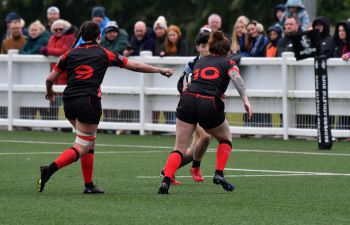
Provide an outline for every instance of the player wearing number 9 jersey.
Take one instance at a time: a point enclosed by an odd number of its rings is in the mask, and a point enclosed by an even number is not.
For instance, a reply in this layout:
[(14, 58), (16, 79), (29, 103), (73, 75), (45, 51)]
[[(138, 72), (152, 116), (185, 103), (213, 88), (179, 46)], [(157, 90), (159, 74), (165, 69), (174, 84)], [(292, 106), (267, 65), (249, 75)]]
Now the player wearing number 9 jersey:
[(227, 89), (230, 80), (232, 80), (243, 101), (245, 109), (249, 118), (252, 116), (252, 109), (246, 92), (244, 83), (240, 75), (239, 70), (234, 61), (230, 61), (227, 57), (230, 50), (230, 42), (221, 31), (210, 33), (209, 42), (209, 49), (210, 55), (200, 58), (194, 66), (190, 84), (184, 93), (182, 93), (176, 112), (176, 138), (174, 150), (169, 154), (164, 170), (164, 177), (158, 192), (160, 194), (168, 194), (171, 179), (179, 166), (188, 146), (191, 137), (196, 127), (197, 123), (208, 133), (214, 136), (219, 142), (217, 149), (216, 160), (216, 168), (212, 183), (220, 185), (227, 191), (234, 191), (234, 186), (227, 181), (223, 172), (232, 149), (232, 137), (228, 123), (225, 117), (224, 108), (224, 103), (221, 98)]
[(76, 161), (80, 158), (83, 166), (86, 160), (89, 165), (83, 168), (83, 173), (85, 185), (85, 189), (84, 193), (89, 194), (103, 193), (103, 191), (95, 187), (92, 182), (93, 154), (87, 154), (93, 152), (97, 130), (102, 111), (101, 106), (101, 93), (100, 86), (103, 80), (107, 68), (111, 66), (117, 66), (134, 71), (148, 73), (159, 73), (167, 77), (172, 75), (174, 69), (156, 67), (141, 63), (133, 62), (124, 57), (102, 48), (99, 44), (101, 31), (99, 25), (92, 21), (88, 21), (81, 26), (77, 41), (82, 36), (84, 43), (64, 54), (55, 66), (46, 81), (46, 99), (51, 100), (55, 99), (55, 93), (52, 88), (55, 81), (60, 74), (64, 72), (68, 73), (68, 82), (63, 94), (65, 116), (76, 130), (76, 137), (75, 142), (72, 147), (67, 149), (48, 166), (42, 166), (40, 169), (41, 174), (37, 184), (38, 192), (43, 192), (46, 183), (56, 171)]

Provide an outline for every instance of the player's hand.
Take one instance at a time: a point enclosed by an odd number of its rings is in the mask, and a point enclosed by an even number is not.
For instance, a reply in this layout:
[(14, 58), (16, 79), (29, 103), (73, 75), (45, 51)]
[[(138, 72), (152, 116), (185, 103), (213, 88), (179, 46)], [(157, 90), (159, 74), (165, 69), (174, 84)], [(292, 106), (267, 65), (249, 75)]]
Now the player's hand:
[(55, 99), (56, 94), (52, 89), (52, 88), (46, 92), (45, 100), (46, 99), (52, 101), (56, 100)]
[(350, 54), (349, 53), (345, 53), (344, 55), (343, 53), (342, 59), (346, 61), (348, 61), (350, 57)]
[(174, 69), (168, 68), (162, 68), (160, 73), (162, 73), (160, 74), (167, 77), (171, 77), (173, 75), (174, 71)]
[(244, 101), (244, 105), (245, 111), (246, 111), (248, 115), (248, 119), (250, 120), (253, 114), (253, 110), (252, 106), (251, 106), (249, 101), (247, 97)]

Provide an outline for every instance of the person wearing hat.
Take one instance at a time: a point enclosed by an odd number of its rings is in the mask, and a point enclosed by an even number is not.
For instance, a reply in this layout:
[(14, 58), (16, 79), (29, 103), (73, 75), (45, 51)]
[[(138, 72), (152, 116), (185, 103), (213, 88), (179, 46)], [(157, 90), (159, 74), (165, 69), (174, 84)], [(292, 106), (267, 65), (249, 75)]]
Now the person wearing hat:
[(10, 28), (10, 23), (15, 20), (16, 20), (20, 21), (20, 17), (14, 12), (11, 12), (6, 15), (5, 20), (7, 28), (5, 33), (1, 38), (1, 42), (5, 39), (9, 37), (10, 35), (10, 31), (9, 26)]
[(266, 57), (276, 57), (277, 55), (277, 45), (282, 36), (282, 30), (280, 27), (280, 26), (275, 25), (270, 27), (269, 27), (267, 31), (267, 37), (269, 42), (268, 43), (266, 47)]
[(129, 46), (128, 36), (127, 32), (123, 29), (120, 29), (116, 21), (109, 21), (106, 26), (105, 29), (105, 34), (102, 38), (101, 41), (101, 45), (109, 50), (114, 52), (117, 53), (122, 54), (125, 49)]
[(159, 16), (155, 22), (153, 28), (156, 35), (155, 50), (154, 56), (160, 56), (160, 54), (164, 47), (165, 40), (166, 40), (168, 26), (167, 28), (167, 22), (164, 16)]
[[(127, 32), (123, 29), (119, 28), (119, 27), (116, 21), (109, 21), (106, 26), (105, 29), (105, 34), (101, 39), (101, 46), (117, 54), (117, 53), (122, 55), (124, 50), (129, 46), (128, 36)], [(118, 114), (118, 110), (112, 109), (103, 109), (104, 121), (111, 122), (115, 122), (116, 118)], [(106, 133), (114, 133), (114, 131), (112, 130), (105, 130)]]
[(22, 32), (22, 28), (21, 24), (19, 20), (13, 20), (10, 24), (9, 26), (10, 36), (4, 40), (2, 42), (1, 50), (1, 54), (8, 54), (8, 50), (13, 49), (21, 49), (25, 44), (27, 40), (26, 39)]
[(108, 17), (106, 17), (105, 12), (105, 8), (101, 6), (97, 6), (92, 9), (92, 15), (91, 13), (92, 21), (93, 21), (99, 24), (101, 29), (101, 33), (102, 35), (104, 34), (104, 30), (108, 22), (110, 21)]
[(56, 20), (60, 19), (60, 11), (56, 6), (52, 6), (47, 9), (47, 21), (46, 30), (49, 32), (51, 32), (51, 26)]
[(330, 22), (327, 18), (323, 17), (318, 17), (313, 21), (312, 26), (313, 29), (318, 29), (320, 33), (321, 52), (320, 53), (321, 55), (325, 55), (328, 58), (332, 56), (332, 52), (334, 47), (334, 42), (333, 38), (330, 34)]
[[(101, 36), (104, 37), (105, 32), (105, 28), (108, 22), (110, 21), (108, 17), (106, 17), (105, 12), (105, 8), (101, 6), (95, 6), (92, 10), (91, 16), (91, 20), (94, 22), (95, 22), (100, 25), (101, 32)], [(79, 46), (81, 44), (85, 42), (83, 40), (80, 36), (80, 38), (76, 44), (75, 43), (75, 47)]]

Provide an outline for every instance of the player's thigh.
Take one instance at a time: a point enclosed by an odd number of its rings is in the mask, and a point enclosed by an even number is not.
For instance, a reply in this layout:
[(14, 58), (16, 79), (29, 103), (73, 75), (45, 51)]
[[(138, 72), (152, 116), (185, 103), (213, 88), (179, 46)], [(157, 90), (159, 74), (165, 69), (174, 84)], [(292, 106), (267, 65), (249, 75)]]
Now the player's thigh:
[(216, 127), (209, 129), (205, 129), (206, 132), (214, 136), (219, 142), (225, 140), (232, 141), (232, 135), (230, 131), (229, 125), (226, 119), (225, 119), (223, 123)]
[(196, 127), (196, 123), (193, 124), (185, 122), (177, 118), (176, 121), (176, 135), (175, 150), (179, 150), (183, 153), (185, 153), (187, 149), (189, 142)]

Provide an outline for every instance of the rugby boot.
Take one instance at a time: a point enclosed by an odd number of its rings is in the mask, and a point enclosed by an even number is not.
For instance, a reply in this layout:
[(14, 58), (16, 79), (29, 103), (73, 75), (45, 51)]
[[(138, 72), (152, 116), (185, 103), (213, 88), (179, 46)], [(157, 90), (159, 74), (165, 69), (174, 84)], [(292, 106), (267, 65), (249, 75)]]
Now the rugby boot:
[(170, 177), (164, 177), (162, 181), (161, 185), (158, 191), (159, 194), (169, 194), (168, 190), (169, 192), (170, 182), (171, 184), (170, 179), (171, 181)]
[(218, 174), (215, 174), (213, 178), (213, 183), (218, 185), (220, 184), (223, 188), (225, 190), (229, 192), (231, 192), (236, 188), (226, 180), (223, 174), (222, 175)]
[(37, 182), (37, 186), (38, 192), (42, 192), (44, 189), (46, 182), (50, 179), (49, 170), (49, 166), (41, 166), (40, 168), (40, 172), (41, 176), (39, 180)]
[(190, 169), (190, 173), (192, 177), (195, 182), (203, 182), (204, 180), (204, 179), (201, 173), (200, 167), (195, 167), (197, 168), (191, 167)]
[(94, 183), (87, 183), (89, 184), (85, 184), (85, 189), (83, 193), (84, 194), (104, 194), (104, 190), (103, 190), (99, 188), (95, 185), (92, 184)]
[[(180, 185), (183, 183), (181, 182), (176, 180), (174, 174), (172, 178), (170, 178), (170, 181), (171, 185)], [(160, 172), (160, 176), (163, 177), (164, 177), (164, 170), (163, 168)]]

